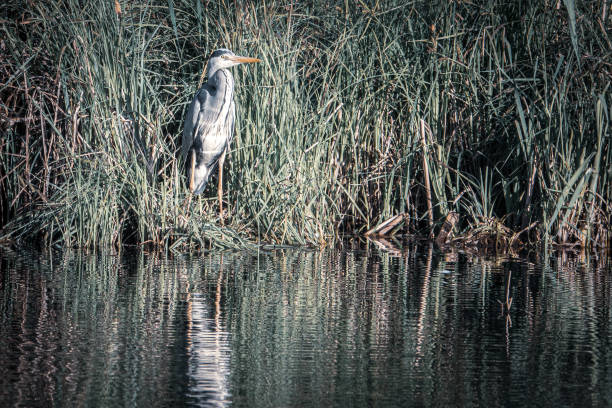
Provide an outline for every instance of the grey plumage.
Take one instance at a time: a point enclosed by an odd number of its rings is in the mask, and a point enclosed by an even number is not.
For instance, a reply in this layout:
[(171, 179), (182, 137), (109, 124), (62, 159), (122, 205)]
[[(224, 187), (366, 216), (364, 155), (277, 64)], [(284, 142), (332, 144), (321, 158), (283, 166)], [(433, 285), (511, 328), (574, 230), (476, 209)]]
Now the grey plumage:
[(235, 117), (235, 104), (233, 100), (234, 79), (227, 69), (220, 69), (196, 93), (189, 109), (185, 123), (182, 147), (183, 157), (188, 165), (187, 170), (188, 177), (191, 177), (190, 173), (191, 169), (188, 160), (190, 154), (195, 154), (196, 159), (194, 176), (195, 180), (193, 194), (199, 194), (203, 191), (212, 172), (218, 163), (219, 158), (227, 151), (233, 138)]
[(233, 137), (235, 124), (234, 79), (228, 68), (243, 63), (260, 62), (255, 58), (236, 56), (232, 51), (225, 49), (219, 49), (212, 53), (207, 66), (207, 82), (197, 91), (186, 115), (182, 143), (182, 153), (191, 192), (198, 194), (202, 193), (215, 167), (219, 166), (219, 184), (218, 193), (220, 209), (222, 215), (222, 169), (225, 157)]

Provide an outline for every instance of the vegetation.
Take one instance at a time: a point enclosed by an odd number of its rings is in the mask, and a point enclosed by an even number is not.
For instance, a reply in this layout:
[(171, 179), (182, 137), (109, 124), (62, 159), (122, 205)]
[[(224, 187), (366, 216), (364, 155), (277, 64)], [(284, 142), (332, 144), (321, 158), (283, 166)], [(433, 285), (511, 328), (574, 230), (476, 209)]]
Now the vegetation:
[[(147, 244), (163, 248), (236, 247), (263, 242), (318, 245), (332, 242), (344, 234), (362, 234), (391, 217), (401, 215), (403, 221), (391, 232), (422, 233), (437, 230), (449, 213), (459, 214), (455, 229), (470, 240), (498, 245), (503, 234), (506, 247), (544, 238), (556, 243), (595, 247), (610, 243), (612, 157), (609, 126), (611, 65), (610, 10), (607, 1), (465, 1), (289, 2), (154, 0), (147, 2), (33, 2), (10, 0), (1, 6), (0, 65), (0, 191), (2, 240), (39, 240), (45, 245), (90, 247)], [(213, 182), (202, 197), (189, 201), (178, 153), (183, 117), (211, 51), (221, 46), (262, 59), (264, 63), (232, 69), (237, 82), (238, 129), (226, 167), (227, 227), (219, 225)]]

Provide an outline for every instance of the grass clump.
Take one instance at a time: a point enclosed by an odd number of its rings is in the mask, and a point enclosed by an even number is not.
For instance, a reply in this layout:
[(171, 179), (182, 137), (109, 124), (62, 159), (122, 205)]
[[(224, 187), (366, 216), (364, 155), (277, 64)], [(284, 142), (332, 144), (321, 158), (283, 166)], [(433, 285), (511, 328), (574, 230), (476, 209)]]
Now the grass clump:
[[(264, 242), (321, 245), (346, 234), (361, 234), (396, 214), (404, 214), (403, 232), (428, 232), (453, 211), (459, 214), (458, 230), (467, 235), (485, 225), (501, 225), (513, 234), (521, 232), (524, 241), (546, 238), (561, 244), (604, 247), (609, 241), (612, 154), (610, 150), (610, 39), (605, 27), (611, 22), (606, 2), (530, 2), (488, 1), (483, 6), (456, 1), (438, 3), (391, 1), (380, 4), (311, 1), (296, 3), (157, 1), (143, 3), (62, 1), (26, 7), (24, 1), (12, 0), (2, 6), (0, 109), (3, 113), (0, 172), (3, 238), (13, 240), (36, 238), (51, 246), (116, 246), (124, 244), (148, 244), (162, 248), (233, 247)], [(263, 63), (233, 70), (237, 85), (238, 122), (226, 177), (227, 227), (219, 226), (212, 182), (202, 198), (189, 201), (178, 152), (183, 119), (209, 53), (220, 46), (263, 59)]]

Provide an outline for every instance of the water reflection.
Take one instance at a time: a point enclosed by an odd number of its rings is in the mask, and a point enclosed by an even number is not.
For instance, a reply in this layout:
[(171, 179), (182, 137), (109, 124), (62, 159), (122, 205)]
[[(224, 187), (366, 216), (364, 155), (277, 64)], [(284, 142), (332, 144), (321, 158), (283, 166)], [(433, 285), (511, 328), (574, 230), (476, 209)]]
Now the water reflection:
[(205, 292), (187, 290), (187, 316), (188, 324), (187, 333), (189, 389), (189, 397), (199, 405), (226, 406), (230, 401), (230, 397), (228, 380), (230, 368), (230, 357), (231, 351), (229, 341), (229, 335), (221, 321), (221, 291), (223, 280), (223, 256), (222, 256), (214, 295), (214, 310), (211, 309)]
[(88, 254), (0, 253), (0, 405), (35, 406), (61, 405), (242, 406), (323, 406), (372, 405), (412, 406), (503, 405), (609, 405), (612, 395), (611, 277), (608, 259), (541, 255), (541, 259), (481, 258), (464, 254), (438, 254), (433, 247), (412, 245), (388, 251), (374, 247), (322, 252), (290, 250), (163, 258), (144, 253)]

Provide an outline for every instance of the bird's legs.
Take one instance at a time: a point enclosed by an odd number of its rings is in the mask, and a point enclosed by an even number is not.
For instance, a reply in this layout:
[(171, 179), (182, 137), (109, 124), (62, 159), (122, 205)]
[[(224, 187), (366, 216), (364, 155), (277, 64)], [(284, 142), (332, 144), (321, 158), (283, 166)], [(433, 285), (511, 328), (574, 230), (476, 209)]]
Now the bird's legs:
[(190, 163), (189, 168), (190, 168), (189, 175), (189, 193), (186, 199), (184, 200), (183, 205), (184, 208), (189, 209), (191, 202), (193, 194), (194, 188), (194, 180), (195, 158), (195, 151), (191, 151), (191, 152), (188, 159)]
[(222, 178), (224, 159), (225, 161), (226, 150), (224, 150), (224, 151), (221, 155), (218, 162), (218, 200), (219, 204), (220, 222), (222, 226), (224, 224), (223, 217), (223, 209), (222, 198), (223, 194), (222, 187)]
[(189, 181), (189, 189), (192, 194), (195, 189), (194, 180), (194, 174), (196, 158), (195, 150), (191, 150), (190, 158), (190, 169), (189, 176), (190, 174)]

